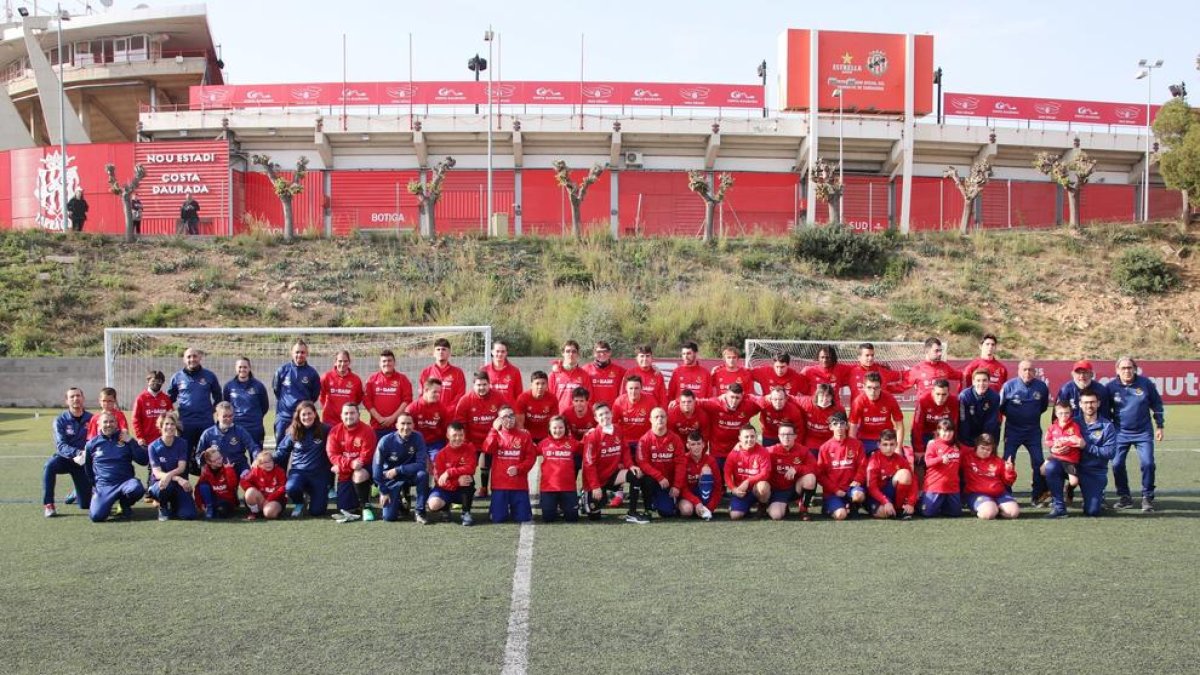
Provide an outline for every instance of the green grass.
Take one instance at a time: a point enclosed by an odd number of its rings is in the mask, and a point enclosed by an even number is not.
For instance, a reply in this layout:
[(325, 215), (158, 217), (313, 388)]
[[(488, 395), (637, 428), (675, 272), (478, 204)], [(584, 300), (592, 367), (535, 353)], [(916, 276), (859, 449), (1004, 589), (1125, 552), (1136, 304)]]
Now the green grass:
[[(1168, 410), (1168, 439), (1159, 452), (1160, 513), (1046, 522), (1033, 510), (1016, 523), (984, 523), (969, 519), (899, 523), (770, 522), (656, 523), (642, 527), (616, 522), (535, 527), (528, 669), (533, 673), (592, 672), (1015, 672), (1050, 669), (1083, 672), (1192, 672), (1199, 657), (1200, 595), (1194, 564), (1200, 517), (1200, 406)], [(71, 506), (53, 522), (41, 518), (38, 502), (40, 467), (47, 453), (51, 410), (0, 410), (0, 595), (5, 601), (0, 672), (126, 672), (134, 662), (145, 672), (331, 672), (376, 669), (385, 661), (406, 672), (497, 672), (503, 660), (518, 528), (509, 526), (336, 525), (327, 519), (268, 523), (155, 523), (149, 508), (138, 506), (136, 522), (95, 525)]]

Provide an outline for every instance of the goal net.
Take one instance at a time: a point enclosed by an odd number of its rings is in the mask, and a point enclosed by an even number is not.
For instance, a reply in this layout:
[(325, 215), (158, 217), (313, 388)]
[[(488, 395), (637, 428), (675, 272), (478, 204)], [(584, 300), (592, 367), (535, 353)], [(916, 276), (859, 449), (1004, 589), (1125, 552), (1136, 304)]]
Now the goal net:
[[(798, 370), (818, 363), (818, 351), (828, 345), (836, 350), (838, 363), (852, 364), (857, 363), (860, 341), (825, 341), (748, 339), (745, 343), (746, 368), (772, 364), (775, 355), (786, 353), (790, 356), (792, 368)], [(924, 360), (924, 346), (922, 342), (872, 342), (875, 353), (875, 362), (901, 372)], [(915, 406), (915, 394), (911, 389), (896, 397), (902, 407), (911, 408)], [(845, 403), (851, 400), (851, 393), (844, 387), (841, 398)], [(948, 343), (943, 341), (943, 345), (948, 358)]]
[(270, 389), (272, 377), (279, 365), (290, 360), (292, 344), (302, 338), (309, 347), (309, 363), (321, 374), (331, 369), (338, 350), (349, 350), (352, 360), (352, 368), (364, 381), (378, 369), (378, 356), (383, 349), (390, 349), (396, 355), (396, 369), (408, 376), (417, 391), (419, 372), (432, 363), (433, 343), (440, 338), (448, 339), (452, 349), (452, 361), (468, 374), (487, 363), (492, 334), (490, 326), (432, 326), (424, 327), (296, 328), (105, 328), (105, 382), (116, 389), (122, 408), (130, 409), (135, 398), (145, 387), (146, 372), (151, 369), (162, 371), (168, 379), (181, 368), (184, 349), (195, 347), (204, 353), (203, 366), (217, 375), (222, 385), (235, 377), (235, 361), (242, 356), (250, 359), (254, 375)]

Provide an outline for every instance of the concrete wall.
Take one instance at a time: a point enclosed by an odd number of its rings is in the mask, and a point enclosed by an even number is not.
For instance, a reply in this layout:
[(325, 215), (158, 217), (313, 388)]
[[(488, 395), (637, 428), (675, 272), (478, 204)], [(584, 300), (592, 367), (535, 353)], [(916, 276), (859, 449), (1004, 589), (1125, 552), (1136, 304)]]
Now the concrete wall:
[(70, 386), (80, 386), (89, 398), (93, 398), (104, 384), (103, 358), (34, 358), (18, 359), (6, 358), (0, 359), (0, 407), (59, 407), (63, 404), (65, 389)]

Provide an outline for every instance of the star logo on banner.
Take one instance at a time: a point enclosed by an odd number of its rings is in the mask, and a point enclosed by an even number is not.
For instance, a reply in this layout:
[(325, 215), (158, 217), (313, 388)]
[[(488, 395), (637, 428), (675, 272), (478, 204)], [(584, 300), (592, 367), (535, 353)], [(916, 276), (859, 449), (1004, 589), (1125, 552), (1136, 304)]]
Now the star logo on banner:
[(843, 64), (849, 64), (853, 63), (853, 56), (850, 52), (845, 52), (841, 57)]

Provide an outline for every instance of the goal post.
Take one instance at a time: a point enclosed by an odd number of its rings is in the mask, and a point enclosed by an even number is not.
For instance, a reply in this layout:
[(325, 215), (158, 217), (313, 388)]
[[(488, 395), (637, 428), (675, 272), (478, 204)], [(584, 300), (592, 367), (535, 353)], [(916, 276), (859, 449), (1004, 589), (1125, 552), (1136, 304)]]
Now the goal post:
[(145, 386), (145, 374), (151, 369), (162, 371), (168, 378), (182, 367), (182, 355), (185, 348), (194, 347), (204, 352), (203, 366), (217, 375), (222, 385), (235, 377), (235, 361), (242, 356), (250, 359), (254, 376), (270, 388), (272, 376), (279, 365), (290, 360), (292, 344), (302, 338), (309, 346), (309, 363), (321, 374), (330, 369), (337, 352), (344, 349), (351, 353), (353, 370), (364, 380), (378, 369), (378, 356), (386, 348), (396, 355), (396, 368), (412, 380), (415, 392), (419, 387), (417, 379), (421, 370), (432, 363), (433, 343), (443, 337), (451, 343), (453, 362), (469, 374), (488, 363), (492, 326), (423, 326), (419, 327), (361, 327), (339, 328), (315, 327), (276, 328), (272, 327), (222, 328), (144, 328), (114, 327), (104, 329), (106, 385), (117, 389), (119, 403), (127, 410)]
[[(838, 363), (852, 364), (857, 362), (859, 347), (864, 341), (834, 341), (747, 339), (745, 343), (745, 361), (747, 369), (771, 364), (776, 355), (785, 353), (790, 356), (792, 367), (799, 371), (810, 365), (817, 365), (818, 352), (824, 346), (835, 348)], [(871, 341), (875, 352), (875, 362), (902, 372), (924, 360), (924, 342)], [(907, 408), (915, 406), (915, 396), (912, 390), (897, 396), (898, 403)], [(847, 402), (851, 399), (844, 390), (842, 400)], [(949, 348), (947, 342), (942, 341), (947, 354)]]

